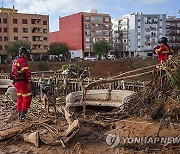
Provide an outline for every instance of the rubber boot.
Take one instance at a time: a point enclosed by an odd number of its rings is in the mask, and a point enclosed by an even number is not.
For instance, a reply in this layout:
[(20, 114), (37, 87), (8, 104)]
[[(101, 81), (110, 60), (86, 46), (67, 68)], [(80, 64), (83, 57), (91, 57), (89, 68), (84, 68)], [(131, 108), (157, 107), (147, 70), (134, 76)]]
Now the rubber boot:
[(22, 113), (21, 111), (21, 115), (20, 120), (21, 122), (25, 122), (26, 118), (26, 115), (27, 111), (23, 111)]
[(21, 120), (21, 116), (22, 112), (19, 112), (18, 115), (18, 119)]

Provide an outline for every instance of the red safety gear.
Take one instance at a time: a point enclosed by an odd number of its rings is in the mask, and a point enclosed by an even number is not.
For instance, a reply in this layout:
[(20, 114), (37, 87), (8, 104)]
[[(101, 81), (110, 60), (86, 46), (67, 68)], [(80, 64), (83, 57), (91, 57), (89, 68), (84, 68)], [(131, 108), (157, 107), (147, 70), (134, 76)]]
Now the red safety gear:
[(163, 44), (162, 46), (156, 46), (154, 49), (154, 54), (155, 52), (158, 56), (158, 62), (160, 62), (166, 59), (168, 59), (169, 55), (171, 55), (173, 51), (172, 50), (167, 44)]
[(17, 94), (17, 111), (19, 112), (23, 112), (27, 110), (30, 106), (32, 97), (31, 96), (31, 92), (28, 88), (27, 83), (26, 84), (23, 80), (23, 82), (15, 82), (14, 86), (15, 86)]
[(27, 65), (27, 62), (25, 58), (23, 57), (19, 57), (13, 61), (11, 77), (14, 81), (14, 85), (16, 89), (17, 95), (17, 111), (20, 112), (26, 111), (30, 106), (31, 102), (31, 91), (28, 87), (30, 83), (31, 85), (31, 75), (29, 69)]

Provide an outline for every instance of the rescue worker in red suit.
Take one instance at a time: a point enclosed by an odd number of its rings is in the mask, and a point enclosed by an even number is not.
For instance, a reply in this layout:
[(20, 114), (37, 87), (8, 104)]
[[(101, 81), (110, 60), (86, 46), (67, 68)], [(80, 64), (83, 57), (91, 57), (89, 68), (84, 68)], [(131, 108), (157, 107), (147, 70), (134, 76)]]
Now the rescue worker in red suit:
[(158, 41), (159, 44), (155, 46), (154, 51), (154, 53), (158, 55), (158, 62), (161, 63), (165, 60), (168, 59), (169, 55), (172, 55), (173, 54), (173, 50), (171, 49), (167, 43), (168, 41), (166, 37), (163, 37), (159, 40), (161, 41)]
[(26, 117), (26, 113), (28, 109), (30, 106), (32, 97), (31, 96), (31, 75), (29, 69), (27, 65), (27, 59), (29, 55), (29, 49), (28, 51), (25, 47), (21, 47), (19, 50), (19, 56), (13, 61), (12, 68), (11, 78), (13, 81), (14, 85), (16, 89), (17, 95), (17, 109), (20, 121), (24, 121)]

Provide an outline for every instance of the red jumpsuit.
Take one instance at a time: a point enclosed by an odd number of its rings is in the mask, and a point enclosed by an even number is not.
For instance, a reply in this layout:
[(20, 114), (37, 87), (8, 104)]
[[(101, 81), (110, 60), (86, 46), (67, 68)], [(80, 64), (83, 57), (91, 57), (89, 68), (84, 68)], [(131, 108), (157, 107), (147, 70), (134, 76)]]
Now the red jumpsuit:
[(31, 75), (29, 69), (27, 65), (27, 63), (26, 59), (22, 57), (19, 57), (13, 61), (12, 70), (12, 74), (14, 77), (14, 85), (16, 89), (17, 95), (17, 110), (18, 112), (22, 112), (27, 111), (27, 110), (30, 106), (32, 97), (31, 96), (31, 92), (29, 88), (28, 87), (29, 83), (31, 86)]
[(168, 45), (164, 44), (161, 46), (157, 46), (154, 48), (154, 52), (158, 55), (158, 62), (160, 62), (166, 59), (168, 59), (169, 55), (172, 53), (172, 49), (170, 49), (170, 47)]

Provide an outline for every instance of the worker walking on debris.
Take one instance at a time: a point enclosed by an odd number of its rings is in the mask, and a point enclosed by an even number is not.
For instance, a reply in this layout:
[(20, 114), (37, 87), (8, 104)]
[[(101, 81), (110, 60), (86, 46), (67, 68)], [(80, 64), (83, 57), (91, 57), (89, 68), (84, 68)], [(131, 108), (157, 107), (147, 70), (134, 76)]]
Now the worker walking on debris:
[(158, 42), (158, 46), (157, 44), (154, 49), (154, 53), (158, 55), (158, 62), (161, 63), (165, 60), (168, 59), (169, 55), (172, 55), (173, 54), (173, 50), (171, 49), (167, 43), (168, 41), (166, 37), (162, 37)]
[(19, 50), (18, 56), (13, 62), (12, 67), (12, 71), (10, 75), (10, 79), (13, 80), (13, 83), (16, 89), (17, 95), (17, 109), (20, 121), (24, 121), (26, 117), (26, 113), (28, 109), (30, 106), (32, 97), (31, 96), (31, 91), (32, 93), (31, 86), (31, 75), (29, 69), (27, 65), (27, 59), (30, 53), (30, 51), (24, 47), (21, 47)]

